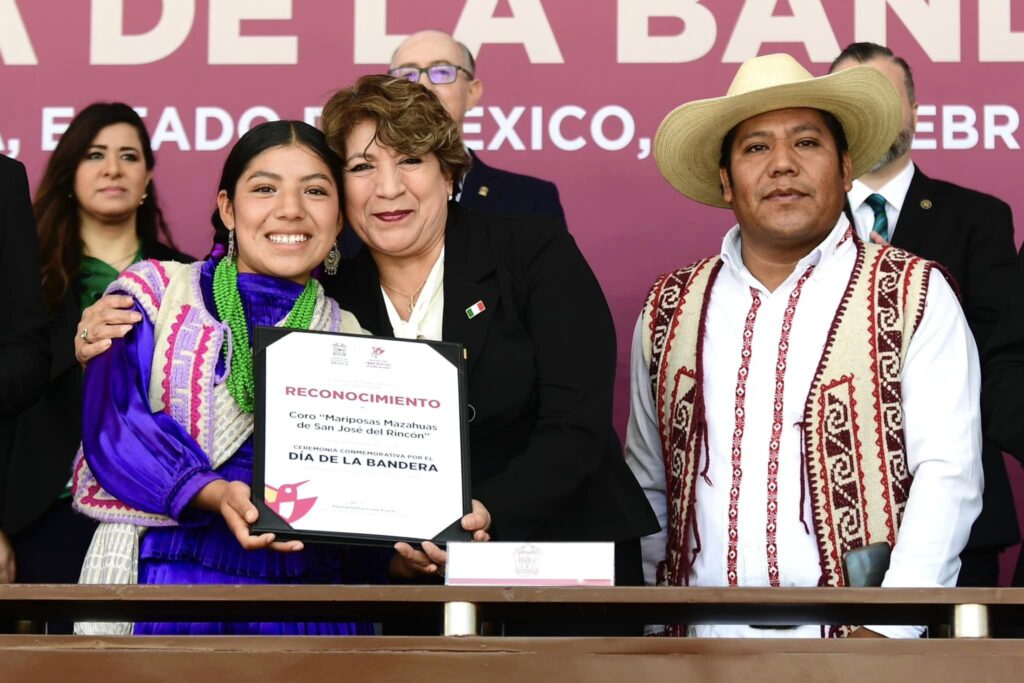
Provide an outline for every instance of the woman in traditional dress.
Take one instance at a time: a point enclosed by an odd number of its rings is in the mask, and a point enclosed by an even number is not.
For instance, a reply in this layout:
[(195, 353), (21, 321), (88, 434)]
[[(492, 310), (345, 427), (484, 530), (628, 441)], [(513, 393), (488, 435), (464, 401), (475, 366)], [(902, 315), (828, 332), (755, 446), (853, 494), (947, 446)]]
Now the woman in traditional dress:
[[(304, 123), (284, 121), (263, 124), (246, 133), (229, 153), (220, 181), (214, 225), (231, 236), (226, 255), (190, 265), (152, 261), (137, 264), (121, 275), (107, 291), (131, 296), (142, 321), (89, 365), (85, 377), (83, 455), (74, 468), (75, 507), (101, 521), (81, 575), (86, 583), (199, 584), (294, 583), (367, 583), (376, 577), (361, 550), (340, 546), (276, 541), (272, 534), (249, 535), (258, 513), (251, 502), (253, 379), (251, 340), (254, 326), (261, 325), (355, 333), (362, 331), (356, 319), (326, 296), (310, 272), (321, 265), (330, 273), (338, 265), (336, 239), (340, 231), (340, 162), (319, 131)], [(369, 634), (367, 624), (339, 623), (135, 623), (135, 634)], [(104, 632), (102, 625), (80, 625), (79, 632)], [(113, 632), (128, 632), (124, 624)]]

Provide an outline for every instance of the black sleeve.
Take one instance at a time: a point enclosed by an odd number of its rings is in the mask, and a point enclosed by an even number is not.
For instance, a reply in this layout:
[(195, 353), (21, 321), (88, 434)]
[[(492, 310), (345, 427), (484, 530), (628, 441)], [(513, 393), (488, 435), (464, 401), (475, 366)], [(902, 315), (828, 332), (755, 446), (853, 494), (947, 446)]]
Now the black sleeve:
[(538, 192), (536, 202), (535, 213), (550, 216), (564, 222), (565, 218), (564, 211), (560, 201), (559, 193), (556, 184), (549, 182), (544, 182), (541, 187), (543, 191)]
[(13, 416), (33, 403), (43, 393), (49, 372), (49, 352), (45, 329), (46, 317), (42, 294), (38, 243), (25, 170), (20, 163), (5, 159), (0, 162), (0, 299), (0, 416)]
[(537, 402), (535, 423), (524, 450), (513, 457), (504, 471), (474, 487), (474, 495), (488, 508), (501, 535), (508, 538), (529, 538), (535, 529), (555, 517), (589, 476), (600, 468), (609, 437), (616, 357), (615, 333), (610, 313), (599, 283), (570, 235), (562, 227), (548, 232), (549, 237), (526, 261), (521, 275), (527, 295), (524, 320), (535, 352)]
[(1004, 299), (1004, 309), (986, 345), (982, 350), (983, 377), (982, 400), (983, 427), (987, 438), (1004, 450), (1024, 462), (1024, 249), (1021, 250), (1011, 286), (1006, 291), (997, 293)]
[(1004, 308), (1007, 293), (1012, 292), (1016, 268), (1016, 255), (1012, 214), (1009, 206), (1003, 202), (988, 197), (986, 209), (977, 215), (977, 222), (970, 232), (966, 265), (962, 287), (964, 312), (980, 349), (985, 347), (997, 324)]

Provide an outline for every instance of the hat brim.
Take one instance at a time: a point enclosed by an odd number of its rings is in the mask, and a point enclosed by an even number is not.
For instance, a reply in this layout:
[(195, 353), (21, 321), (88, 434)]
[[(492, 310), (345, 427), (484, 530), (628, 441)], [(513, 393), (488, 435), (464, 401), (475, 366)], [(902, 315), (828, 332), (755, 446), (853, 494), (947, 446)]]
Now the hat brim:
[(682, 194), (704, 204), (725, 208), (730, 206), (723, 197), (719, 169), (722, 141), (731, 129), (746, 119), (771, 111), (790, 108), (811, 108), (830, 112), (841, 122), (846, 136), (850, 152), (853, 178), (858, 177), (868, 171), (893, 144), (901, 127), (902, 107), (899, 94), (884, 75), (872, 67), (860, 66), (825, 76), (756, 90), (736, 95), (695, 101), (679, 106), (667, 115), (658, 128), (654, 140), (654, 156), (661, 175)]

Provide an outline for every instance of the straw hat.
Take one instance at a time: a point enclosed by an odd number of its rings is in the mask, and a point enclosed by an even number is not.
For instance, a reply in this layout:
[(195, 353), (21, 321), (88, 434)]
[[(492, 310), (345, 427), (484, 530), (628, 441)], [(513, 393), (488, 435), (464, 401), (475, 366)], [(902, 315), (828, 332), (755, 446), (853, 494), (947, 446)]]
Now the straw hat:
[(741, 65), (725, 97), (700, 100), (681, 105), (668, 114), (658, 128), (654, 141), (654, 156), (660, 172), (679, 192), (701, 203), (724, 208), (729, 206), (722, 195), (719, 167), (722, 141), (730, 130), (744, 120), (774, 110), (790, 108), (812, 108), (830, 112), (841, 122), (848, 141), (854, 179), (867, 172), (888, 149), (896, 138), (901, 125), (902, 105), (899, 95), (885, 76), (873, 67), (862, 66), (815, 78), (787, 53), (755, 57)]

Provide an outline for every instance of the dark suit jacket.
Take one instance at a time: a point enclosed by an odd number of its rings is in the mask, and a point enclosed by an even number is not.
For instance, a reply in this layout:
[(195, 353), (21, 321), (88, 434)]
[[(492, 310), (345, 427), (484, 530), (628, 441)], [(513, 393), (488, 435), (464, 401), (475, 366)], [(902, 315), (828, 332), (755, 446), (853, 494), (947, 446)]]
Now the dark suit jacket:
[[(52, 355), (48, 384), (42, 397), (19, 417), (16, 424), (12, 454), (8, 472), (8, 485), (3, 507), (0, 511), (4, 530), (12, 534), (17, 533), (44, 513), (63, 491), (71, 473), (71, 465), (81, 441), (82, 426), (81, 417), (82, 369), (74, 355), (74, 338), (81, 315), (79, 289), (72, 285), (46, 326), (47, 347)], [(144, 253), (149, 258), (190, 262), (195, 260), (160, 243), (144, 245)], [(39, 278), (38, 267), (34, 277)]]
[[(612, 423), (612, 397), (616, 363), (614, 326), (599, 284), (562, 222), (543, 218), (489, 217), (450, 202), (445, 240), (443, 340), (463, 344), (468, 352), (470, 430), (472, 494), (491, 511), (495, 540), (626, 540), (655, 532), (659, 526), (640, 487), (625, 464)], [(375, 265), (368, 250), (343, 265), (338, 277), (324, 282), (329, 294), (356, 315), (363, 327), (378, 335), (392, 335)], [(481, 300), (486, 309), (470, 320), (464, 310)]]
[(545, 180), (501, 170), (487, 165), (471, 150), (472, 165), (464, 180), (459, 205), (489, 214), (550, 216), (565, 221), (564, 213), (555, 184)]
[[(982, 411), (985, 422), (986, 437), (1024, 463), (1024, 248), (1022, 248), (1015, 268), (1012, 288), (1005, 294), (1006, 308), (982, 354), (984, 381), (982, 393)], [(1018, 563), (1013, 585), (1024, 586), (1024, 552), (1018, 556)]]
[[(1016, 255), (1012, 217), (1009, 206), (995, 197), (949, 183), (929, 178), (916, 168), (893, 235), (892, 244), (940, 264), (950, 272), (959, 287), (964, 312), (979, 349), (984, 349), (990, 340), (1007, 298), (1022, 291), (1013, 286)], [(987, 431), (982, 456), (985, 484), (982, 513), (974, 525), (967, 548), (1001, 547), (1020, 542), (1020, 537), (1012, 494), (1000, 447)]]
[[(538, 178), (509, 172), (486, 165), (474, 152), (470, 151), (472, 162), (470, 170), (463, 181), (459, 205), (489, 214), (516, 215), (536, 215), (552, 217), (565, 221), (564, 213), (555, 184)], [(362, 250), (363, 244), (351, 228), (345, 228), (339, 240), (340, 249), (344, 257), (351, 258)]]
[(13, 434), (15, 416), (34, 402), (41, 394), (45, 386), (49, 364), (45, 332), (45, 311), (41, 287), (38, 242), (25, 169), (19, 162), (0, 154), (0, 298), (0, 429), (0, 512), (1, 516), (7, 468)]

